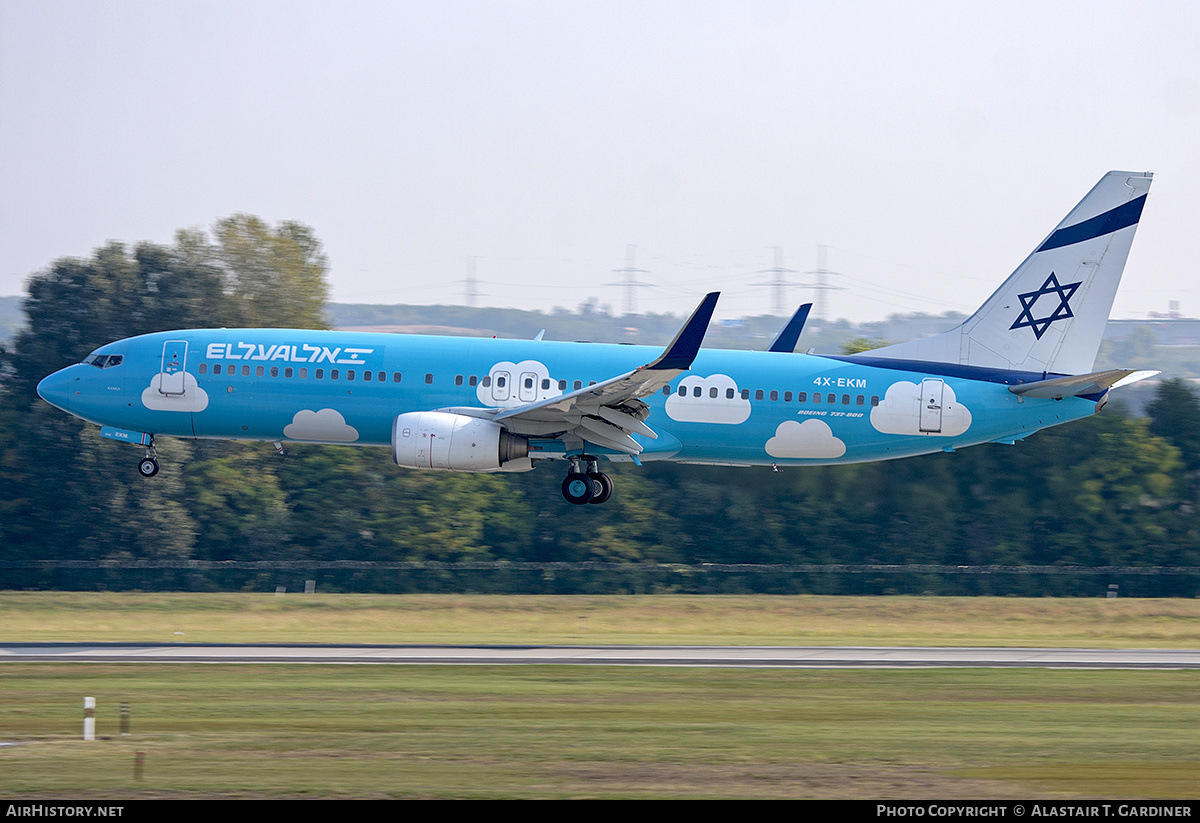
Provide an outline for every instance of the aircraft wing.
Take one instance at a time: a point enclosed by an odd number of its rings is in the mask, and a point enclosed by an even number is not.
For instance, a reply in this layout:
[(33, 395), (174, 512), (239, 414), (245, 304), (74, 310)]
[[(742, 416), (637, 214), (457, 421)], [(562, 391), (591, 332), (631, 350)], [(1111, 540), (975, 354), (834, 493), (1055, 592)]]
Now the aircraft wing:
[(700, 347), (720, 293), (714, 292), (706, 296), (661, 355), (653, 361), (632, 371), (556, 397), (497, 412), (492, 418), (515, 433), (536, 436), (559, 436), (570, 434), (590, 443), (632, 455), (640, 454), (642, 447), (630, 436), (636, 433), (655, 440), (658, 436), (645, 422), (650, 410), (640, 399), (656, 392), (689, 369)]
[(1060, 377), (1010, 386), (1009, 391), (1021, 396), (1045, 399), (1060, 399), (1064, 397), (1087, 395), (1099, 393), (1157, 375), (1162, 372), (1154, 370), (1122, 370), (1118, 369), (1073, 376)]

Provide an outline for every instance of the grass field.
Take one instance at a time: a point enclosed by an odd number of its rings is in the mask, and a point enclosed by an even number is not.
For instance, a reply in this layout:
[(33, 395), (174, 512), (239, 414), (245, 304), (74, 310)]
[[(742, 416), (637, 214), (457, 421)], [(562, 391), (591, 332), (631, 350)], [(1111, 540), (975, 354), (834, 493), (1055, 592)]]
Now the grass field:
[[(15, 744), (0, 747), (0, 794), (6, 798), (269, 797), (484, 797), (1189, 798), (1200, 792), (1200, 672), (1013, 670), (773, 670), (544, 666), (113, 665), (64, 663), (0, 665), (0, 742)], [(1194, 601), (752, 597), (423, 597), (0, 593), (0, 640), (93, 640), (293, 642), (925, 644), (1197, 647), (1199, 615)], [(79, 741), (84, 695), (97, 697), (97, 742)], [(119, 703), (133, 706), (133, 736), (117, 735)], [(144, 752), (144, 774), (134, 780), (135, 753)]]
[(1200, 648), (1200, 600), (1166, 599), (927, 597), (721, 596), (501, 596), (441, 595), (90, 593), (0, 592), (0, 641), (55, 641), (408, 643), (859, 645), (952, 645)]

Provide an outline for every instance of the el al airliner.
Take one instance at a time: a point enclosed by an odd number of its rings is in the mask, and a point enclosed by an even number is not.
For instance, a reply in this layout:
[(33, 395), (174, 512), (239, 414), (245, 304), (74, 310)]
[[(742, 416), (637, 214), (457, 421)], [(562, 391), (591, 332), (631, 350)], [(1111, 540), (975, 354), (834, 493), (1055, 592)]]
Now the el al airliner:
[(205, 329), (154, 333), (113, 342), (40, 381), (38, 395), (64, 411), (101, 426), (103, 436), (146, 447), (138, 470), (147, 477), (157, 474), (156, 437), (264, 441), (390, 447), (392, 460), (401, 467), (462, 472), (526, 471), (545, 459), (566, 462), (563, 496), (573, 504), (603, 503), (614, 489), (599, 463), (665, 460), (696, 464), (808, 466), (899, 458), (991, 442), (1014, 443), (1041, 429), (1094, 414), (1105, 404), (1110, 389), (1158, 373), (1132, 370), (1091, 371), (1153, 175), (1114, 171), (1106, 174), (988, 300), (960, 326), (942, 334), (853, 355), (807, 355), (793, 352), (809, 307), (803, 305), (766, 352), (702, 349), (701, 345), (718, 297), (709, 293), (664, 351), (640, 346), (280, 329)]

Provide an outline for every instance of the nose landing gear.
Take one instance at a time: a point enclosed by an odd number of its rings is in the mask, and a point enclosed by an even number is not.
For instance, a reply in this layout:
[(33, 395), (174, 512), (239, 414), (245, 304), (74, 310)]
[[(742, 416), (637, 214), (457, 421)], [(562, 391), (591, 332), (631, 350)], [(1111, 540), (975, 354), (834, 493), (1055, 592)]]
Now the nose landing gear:
[(159, 471), (160, 467), (157, 459), (157, 453), (154, 441), (152, 437), (146, 448), (146, 452), (144, 458), (139, 462), (138, 471), (142, 476), (147, 478), (155, 476)]
[[(596, 458), (587, 456), (570, 457), (570, 469), (562, 485), (562, 494), (567, 501), (578, 506), (589, 503), (600, 504), (606, 502), (613, 493), (614, 485), (609, 476), (598, 471), (598, 462)], [(581, 471), (581, 462), (586, 462), (586, 472)]]

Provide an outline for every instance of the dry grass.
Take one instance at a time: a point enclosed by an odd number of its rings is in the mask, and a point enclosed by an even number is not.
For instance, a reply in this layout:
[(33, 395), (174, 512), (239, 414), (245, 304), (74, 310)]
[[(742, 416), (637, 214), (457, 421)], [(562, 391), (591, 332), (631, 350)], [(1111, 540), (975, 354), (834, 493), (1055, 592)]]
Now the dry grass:
[(599, 596), (272, 594), (92, 593), (0, 592), (0, 641), (241, 642), (527, 644), (652, 644), (1026, 646), (1200, 648), (1200, 600), (946, 597), (708, 596)]

